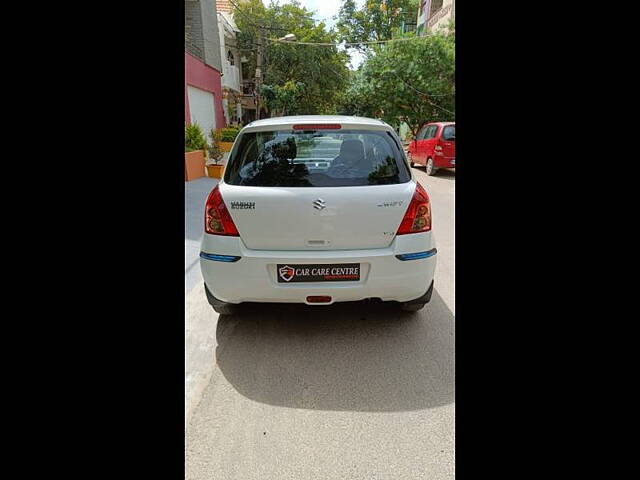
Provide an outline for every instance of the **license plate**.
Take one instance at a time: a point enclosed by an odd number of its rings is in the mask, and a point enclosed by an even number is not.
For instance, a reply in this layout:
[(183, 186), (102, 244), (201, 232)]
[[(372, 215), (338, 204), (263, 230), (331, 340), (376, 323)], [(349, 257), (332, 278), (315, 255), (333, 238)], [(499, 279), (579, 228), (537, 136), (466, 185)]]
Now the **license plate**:
[(360, 281), (360, 263), (347, 263), (345, 264), (277, 264), (277, 277), (278, 283), (318, 282)]

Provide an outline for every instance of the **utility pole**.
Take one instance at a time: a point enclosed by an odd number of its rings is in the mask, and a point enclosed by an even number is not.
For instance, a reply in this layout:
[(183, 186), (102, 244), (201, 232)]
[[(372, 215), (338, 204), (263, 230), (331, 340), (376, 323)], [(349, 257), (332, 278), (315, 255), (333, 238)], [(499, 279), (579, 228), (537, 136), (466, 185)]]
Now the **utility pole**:
[(261, 102), (261, 96), (260, 92), (262, 83), (263, 47), (263, 29), (261, 25), (260, 27), (257, 42), (258, 44), (256, 62), (255, 82), (256, 100), (256, 120), (260, 120)]
[[(257, 42), (256, 69), (255, 76), (255, 90), (256, 112), (256, 119), (259, 121), (262, 102), (260, 91), (264, 79), (263, 68), (264, 42), (264, 27), (260, 24)], [(290, 33), (281, 38), (277, 39), (277, 41), (288, 42), (296, 41), (296, 37), (294, 33)]]

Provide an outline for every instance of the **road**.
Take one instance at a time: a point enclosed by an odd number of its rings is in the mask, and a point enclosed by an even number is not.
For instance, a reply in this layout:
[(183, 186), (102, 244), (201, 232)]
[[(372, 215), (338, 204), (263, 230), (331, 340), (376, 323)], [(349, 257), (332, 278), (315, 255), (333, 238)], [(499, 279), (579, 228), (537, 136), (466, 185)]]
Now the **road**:
[(217, 183), (216, 179), (206, 177), (202, 177), (185, 183), (185, 294), (203, 281), (200, 270), (199, 257), (201, 242), (203, 236), (204, 220), (204, 207), (209, 194)]
[(234, 479), (454, 479), (454, 241), (455, 173), (441, 170), (436, 177), (427, 177), (422, 169), (416, 171), (420, 182), (426, 187), (432, 201), (434, 230), (439, 251), (433, 299), (420, 313), (404, 314), (389, 306), (336, 305), (323, 307), (261, 305), (236, 316), (218, 316), (207, 304), (200, 284), (187, 294), (186, 305), (186, 478), (193, 480)]

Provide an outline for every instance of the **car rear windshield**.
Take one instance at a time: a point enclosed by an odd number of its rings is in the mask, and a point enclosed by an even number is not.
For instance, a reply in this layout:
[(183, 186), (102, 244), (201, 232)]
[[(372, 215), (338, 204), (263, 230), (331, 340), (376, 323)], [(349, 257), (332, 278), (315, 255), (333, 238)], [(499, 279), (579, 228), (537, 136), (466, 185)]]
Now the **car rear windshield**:
[(445, 126), (443, 130), (442, 135), (443, 140), (454, 141), (455, 139), (455, 125), (451, 125), (449, 126)]
[(410, 173), (403, 159), (401, 148), (394, 136), (389, 131), (355, 130), (285, 130), (243, 133), (234, 146), (225, 175), (225, 182), (232, 185), (271, 187), (328, 187), (374, 185), (406, 183), (410, 180)]

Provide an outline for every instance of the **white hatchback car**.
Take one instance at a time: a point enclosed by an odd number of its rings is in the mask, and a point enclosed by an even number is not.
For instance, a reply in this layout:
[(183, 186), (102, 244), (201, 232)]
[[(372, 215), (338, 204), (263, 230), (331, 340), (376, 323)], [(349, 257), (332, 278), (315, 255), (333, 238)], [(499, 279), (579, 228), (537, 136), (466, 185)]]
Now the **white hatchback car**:
[(255, 121), (241, 130), (233, 146), (223, 178), (209, 195), (205, 210), (205, 230), (200, 257), (207, 299), (220, 314), (232, 314), (237, 305), (246, 302), (304, 303), (310, 305), (328, 305), (332, 303), (370, 299), (398, 302), (402, 309), (412, 311), (421, 309), (431, 299), (436, 258), (435, 242), (432, 230), (430, 201), (426, 191), (414, 178), (398, 137), (392, 127), (379, 120), (341, 116), (292, 116)]

